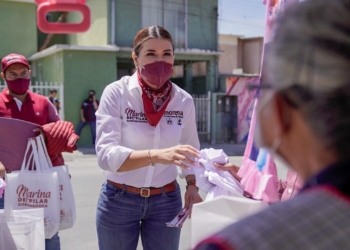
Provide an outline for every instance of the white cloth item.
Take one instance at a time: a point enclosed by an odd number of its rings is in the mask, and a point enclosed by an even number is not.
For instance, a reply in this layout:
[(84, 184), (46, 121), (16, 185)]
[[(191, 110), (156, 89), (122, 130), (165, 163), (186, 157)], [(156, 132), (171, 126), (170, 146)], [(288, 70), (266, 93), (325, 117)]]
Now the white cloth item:
[(206, 200), (207, 201), (221, 195), (227, 195), (231, 196), (234, 195), (243, 196), (244, 189), (242, 185), (227, 171), (219, 170), (214, 167), (214, 163), (223, 164), (228, 163), (228, 157), (223, 150), (218, 150), (211, 148), (207, 149), (204, 149), (200, 151), (201, 158), (197, 161), (201, 164), (194, 168), (196, 177), (196, 185), (202, 190), (207, 193)]
[(208, 193), (213, 186), (214, 188), (214, 184), (210, 183), (212, 182), (209, 182), (208, 178), (205, 174), (206, 171), (204, 166), (199, 165), (194, 167), (193, 166), (194, 173), (196, 177), (196, 186), (202, 190), (203, 192)]
[(218, 172), (210, 171), (206, 172), (208, 176), (208, 180), (215, 185), (215, 186), (210, 189), (206, 197), (206, 200), (208, 200), (216, 197), (222, 195), (230, 195), (228, 196), (236, 195), (243, 196), (244, 189), (242, 186), (228, 171), (218, 170)]
[[(148, 170), (151, 166), (145, 167), (130, 171), (122, 172), (116, 172), (133, 150), (161, 149), (175, 146), (181, 144), (188, 144), (198, 149), (200, 145), (196, 128), (195, 113), (195, 109), (193, 99), (189, 94), (174, 84), (171, 99), (162, 118), (156, 127), (149, 125), (144, 114), (144, 108), (142, 100), (142, 91), (138, 81), (137, 74), (130, 76), (126, 76), (119, 80), (108, 85), (103, 92), (100, 103), (99, 108), (96, 113), (97, 123), (96, 151), (99, 165), (107, 179), (119, 183), (124, 183), (136, 187), (143, 187)], [(176, 179), (178, 172), (176, 165), (168, 165), (156, 164), (150, 186), (159, 187), (171, 182)], [(180, 178), (194, 173), (192, 169), (188, 170), (180, 169)]]

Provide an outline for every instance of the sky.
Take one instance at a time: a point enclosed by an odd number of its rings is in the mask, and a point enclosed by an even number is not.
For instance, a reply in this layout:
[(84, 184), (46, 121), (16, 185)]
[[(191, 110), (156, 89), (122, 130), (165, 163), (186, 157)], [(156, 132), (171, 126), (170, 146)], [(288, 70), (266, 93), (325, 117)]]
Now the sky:
[(265, 20), (266, 12), (266, 6), (262, 2), (262, 0), (218, 0), (218, 11), (219, 15), (218, 18), (219, 34), (223, 34), (240, 35), (246, 37), (256, 37), (264, 35)]

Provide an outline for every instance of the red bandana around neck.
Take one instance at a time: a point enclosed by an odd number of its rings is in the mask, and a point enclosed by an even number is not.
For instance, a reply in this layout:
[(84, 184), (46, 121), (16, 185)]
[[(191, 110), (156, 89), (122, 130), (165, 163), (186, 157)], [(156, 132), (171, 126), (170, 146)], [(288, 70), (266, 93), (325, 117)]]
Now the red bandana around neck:
[(160, 120), (163, 115), (168, 104), (171, 98), (172, 86), (171, 82), (168, 80), (160, 89), (156, 90), (151, 89), (144, 81), (138, 72), (138, 81), (140, 86), (142, 90), (142, 97), (144, 108), (146, 118), (148, 122), (151, 126), (157, 126)]

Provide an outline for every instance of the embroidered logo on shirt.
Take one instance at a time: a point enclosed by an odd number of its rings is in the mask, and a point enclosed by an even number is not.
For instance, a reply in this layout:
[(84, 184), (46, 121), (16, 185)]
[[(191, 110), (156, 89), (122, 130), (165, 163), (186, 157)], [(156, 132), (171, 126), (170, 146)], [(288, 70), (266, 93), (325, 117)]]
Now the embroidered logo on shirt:
[[(125, 111), (126, 117), (126, 121), (128, 122), (147, 123), (147, 119), (146, 118), (145, 113), (141, 112), (142, 111), (138, 112), (130, 108), (126, 108)], [(165, 111), (163, 117), (165, 117), (168, 125), (172, 125), (173, 123), (173, 119), (177, 120), (177, 124), (180, 126), (182, 125), (182, 121), (183, 117), (184, 116), (183, 111)]]
[(167, 118), (167, 123), (168, 125), (172, 125), (173, 123), (172, 118)]
[(165, 111), (164, 113), (164, 117), (168, 117), (179, 118), (183, 118), (183, 111)]
[[(163, 116), (166, 117), (167, 124), (172, 125), (173, 123), (173, 118), (176, 121), (179, 126), (182, 126), (182, 119), (184, 118), (184, 114), (183, 111), (165, 111)], [(170, 122), (169, 120), (171, 120), (171, 124)]]
[(125, 110), (126, 118), (127, 122), (132, 122), (143, 123), (147, 123), (147, 120), (145, 114), (142, 112), (137, 113), (135, 110), (128, 108)]

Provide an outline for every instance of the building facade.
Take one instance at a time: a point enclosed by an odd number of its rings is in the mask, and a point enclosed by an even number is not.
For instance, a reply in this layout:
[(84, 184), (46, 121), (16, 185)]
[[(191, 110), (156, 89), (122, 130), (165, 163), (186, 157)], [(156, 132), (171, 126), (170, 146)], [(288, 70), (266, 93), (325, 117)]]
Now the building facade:
[(219, 35), (219, 50), (224, 52), (219, 57), (219, 89), (214, 102), (217, 108), (214, 116), (216, 116), (215, 123), (213, 124), (215, 133), (212, 137), (215, 143), (225, 142), (228, 143), (245, 143), (248, 135), (253, 108), (254, 100), (254, 95), (247, 90), (246, 86), (250, 83), (258, 83), (261, 69), (261, 64), (263, 49), (263, 37), (249, 38), (245, 38), (233, 35)]
[[(63, 97), (63, 117), (77, 126), (80, 119), (80, 105), (87, 96), (87, 92), (91, 89), (95, 90), (99, 99), (106, 85), (119, 79), (123, 76), (132, 74), (134, 67), (131, 57), (134, 36), (141, 28), (151, 25), (160, 25), (169, 30), (175, 40), (175, 64), (181, 74), (174, 74), (173, 81), (191, 94), (201, 94), (209, 91), (216, 92), (218, 85), (218, 74), (217, 69), (219, 52), (218, 47), (217, 24), (218, 0), (212, 0), (89, 0), (85, 1), (91, 11), (92, 17), (90, 29), (86, 32), (73, 34), (62, 34), (50, 36), (39, 31), (36, 25), (36, 6), (34, 0), (0, 0), (0, 18), (1, 22), (0, 57), (13, 52), (24, 54), (29, 58), (32, 70), (32, 84), (44, 82), (55, 82), (63, 84), (62, 93), (58, 93)], [(79, 146), (91, 146), (90, 131), (87, 127), (83, 132), (79, 141)], [(198, 76), (193, 73), (194, 65), (200, 63), (205, 64), (205, 76)], [(81, 18), (76, 12), (65, 14), (65, 22), (80, 22)], [(49, 21), (56, 22), (64, 13), (54, 13), (47, 15)]]

